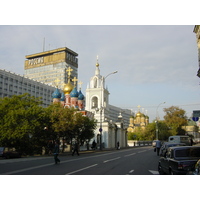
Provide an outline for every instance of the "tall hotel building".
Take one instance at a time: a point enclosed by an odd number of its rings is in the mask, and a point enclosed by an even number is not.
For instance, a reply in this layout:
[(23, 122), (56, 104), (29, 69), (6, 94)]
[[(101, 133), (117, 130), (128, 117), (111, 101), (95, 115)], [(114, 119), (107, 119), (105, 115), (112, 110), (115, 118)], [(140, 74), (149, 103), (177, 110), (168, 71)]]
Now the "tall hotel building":
[(63, 88), (64, 84), (68, 82), (68, 76), (66, 70), (70, 66), (73, 70), (70, 79), (74, 78), (74, 77), (78, 78), (78, 57), (77, 59), (78, 54), (75, 52), (66, 47), (62, 48), (60, 48), (48, 51), (46, 51), (39, 53), (28, 55), (26, 57), (24, 69), (25, 69), (25, 76), (43, 83), (54, 86), (57, 84), (58, 88)]

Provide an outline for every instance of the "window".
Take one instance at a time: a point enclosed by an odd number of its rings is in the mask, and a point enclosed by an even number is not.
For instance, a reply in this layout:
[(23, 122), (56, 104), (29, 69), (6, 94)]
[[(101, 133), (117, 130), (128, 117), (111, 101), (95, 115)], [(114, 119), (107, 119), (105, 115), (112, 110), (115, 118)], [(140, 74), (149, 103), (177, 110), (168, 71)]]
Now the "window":
[(97, 97), (93, 97), (92, 100), (92, 109), (98, 108), (98, 98)]

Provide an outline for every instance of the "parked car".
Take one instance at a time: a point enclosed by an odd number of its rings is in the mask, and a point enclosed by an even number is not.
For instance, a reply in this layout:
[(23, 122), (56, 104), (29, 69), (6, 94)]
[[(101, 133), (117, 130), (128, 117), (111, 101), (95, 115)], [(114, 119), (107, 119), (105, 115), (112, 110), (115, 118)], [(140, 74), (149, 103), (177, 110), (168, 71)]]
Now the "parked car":
[(185, 145), (190, 146), (191, 146), (191, 140), (189, 136), (183, 135), (174, 135), (176, 136), (171, 136), (168, 138), (168, 142), (173, 143), (185, 143)]
[(164, 142), (161, 147), (160, 152), (160, 156), (164, 156), (166, 154), (167, 150), (169, 147), (178, 146), (186, 146), (185, 143), (176, 143)]
[(158, 165), (158, 170), (159, 174), (172, 174), (170, 175), (177, 174), (181, 174), (185, 175), (194, 168), (194, 167), (196, 163), (200, 158), (200, 147), (190, 146), (178, 146), (174, 147), (169, 147), (165, 155), (160, 157)]
[(187, 175), (200, 175), (200, 158), (196, 163), (194, 167), (194, 169), (192, 169), (189, 171), (188, 171)]
[(21, 157), (21, 153), (16, 151), (15, 148), (1, 147), (0, 148), (0, 156), (4, 158), (20, 158)]

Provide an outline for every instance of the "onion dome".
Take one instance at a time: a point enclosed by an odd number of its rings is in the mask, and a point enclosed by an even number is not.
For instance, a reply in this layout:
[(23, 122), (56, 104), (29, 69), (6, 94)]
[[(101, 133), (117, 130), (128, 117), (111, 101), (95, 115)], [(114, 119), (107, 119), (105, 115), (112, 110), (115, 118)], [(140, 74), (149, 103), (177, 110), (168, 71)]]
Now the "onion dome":
[(58, 88), (55, 88), (57, 89), (53, 92), (52, 97), (53, 98), (61, 98), (61, 94)]
[(136, 117), (141, 117), (142, 115), (139, 111), (136, 115)]
[(85, 97), (84, 96), (81, 91), (80, 89), (79, 91), (78, 100), (84, 100)]
[(70, 82), (69, 80), (67, 84), (66, 83), (63, 90), (64, 94), (71, 94), (69, 93), (73, 90), (73, 86)]
[(75, 88), (71, 91), (70, 96), (71, 97), (78, 97), (79, 96), (79, 92), (78, 92), (76, 87), (73, 87)]
[(65, 95), (62, 91), (61, 96), (60, 102), (61, 101), (65, 101)]

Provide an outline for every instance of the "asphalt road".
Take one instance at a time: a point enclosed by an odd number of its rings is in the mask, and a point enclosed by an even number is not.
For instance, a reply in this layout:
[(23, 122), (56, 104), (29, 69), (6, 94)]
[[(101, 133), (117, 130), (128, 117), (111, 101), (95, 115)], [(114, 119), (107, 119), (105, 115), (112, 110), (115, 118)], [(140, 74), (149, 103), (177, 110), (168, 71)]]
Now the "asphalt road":
[(73, 156), (70, 155), (60, 156), (61, 163), (56, 165), (55, 166), (53, 156), (48, 156), (12, 159), (0, 159), (0, 175), (158, 175), (157, 167), (159, 158), (153, 150), (154, 149), (150, 146), (146, 147), (137, 147), (126, 149), (117, 150), (109, 151), (99, 151), (92, 153), (80, 153), (80, 156), (75, 155)]

